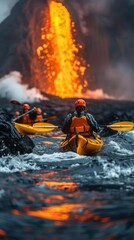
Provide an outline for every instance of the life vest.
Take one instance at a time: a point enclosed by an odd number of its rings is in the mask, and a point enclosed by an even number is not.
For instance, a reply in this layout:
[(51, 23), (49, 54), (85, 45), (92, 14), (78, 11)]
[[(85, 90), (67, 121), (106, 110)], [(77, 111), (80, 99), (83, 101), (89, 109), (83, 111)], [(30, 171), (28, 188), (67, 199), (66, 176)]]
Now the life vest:
[(37, 114), (36, 119), (37, 122), (43, 122), (43, 118), (42, 114)]
[(21, 122), (24, 124), (31, 124), (32, 123), (32, 119), (31, 121), (29, 114), (24, 115), (21, 119)]
[(85, 116), (78, 117), (74, 116), (72, 119), (71, 125), (70, 128), (70, 133), (74, 133), (78, 132), (81, 133), (85, 133), (89, 132), (90, 128), (90, 125), (89, 125)]

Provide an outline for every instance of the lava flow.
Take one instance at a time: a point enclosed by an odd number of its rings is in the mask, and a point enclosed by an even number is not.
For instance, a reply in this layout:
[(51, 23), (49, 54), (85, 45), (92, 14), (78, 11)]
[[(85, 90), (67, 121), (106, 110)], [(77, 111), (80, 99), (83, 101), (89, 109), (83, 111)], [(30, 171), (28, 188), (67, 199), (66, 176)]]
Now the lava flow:
[(71, 21), (70, 15), (66, 7), (62, 3), (54, 1), (49, 1), (49, 11), (46, 11), (45, 14), (47, 17), (43, 27), (41, 29), (41, 39), (42, 43), (37, 49), (37, 54), (41, 63), (43, 67), (43, 74), (45, 79), (41, 79), (40, 85), (42, 86), (42, 90), (50, 94), (58, 96), (62, 98), (78, 96), (78, 95), (82, 94), (83, 90), (87, 88), (87, 82), (84, 78), (84, 74), (86, 69), (84, 62), (82, 58), (78, 56), (79, 52), (82, 47), (81, 45), (77, 45), (73, 35), (75, 32), (74, 22)]

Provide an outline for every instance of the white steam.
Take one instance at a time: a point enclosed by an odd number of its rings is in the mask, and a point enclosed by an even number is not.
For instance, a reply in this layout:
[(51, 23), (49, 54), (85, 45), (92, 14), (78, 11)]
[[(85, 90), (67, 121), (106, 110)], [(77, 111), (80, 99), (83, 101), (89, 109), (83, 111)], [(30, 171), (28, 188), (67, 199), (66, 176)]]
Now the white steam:
[(13, 7), (18, 1), (19, 0), (0, 0), (0, 22), (1, 22), (7, 17), (10, 15), (11, 10)]
[(117, 63), (115, 66), (107, 67), (105, 69), (105, 77), (107, 80), (107, 90), (108, 90), (113, 93), (116, 98), (122, 100), (134, 100), (134, 93), (133, 95), (134, 89), (134, 73), (132, 68), (126, 63), (120, 62), (121, 63)]
[(48, 100), (48, 99), (41, 95), (40, 91), (38, 89), (34, 88), (28, 89), (28, 85), (22, 85), (21, 81), (21, 77), (22, 77), (20, 73), (16, 71), (12, 71), (14, 72), (11, 72), (7, 75), (0, 79), (0, 94), (1, 98), (6, 98), (10, 100), (15, 99), (19, 101), (25, 102), (23, 101), (33, 102), (41, 100)]
[(78, 1), (79, 2), (74, 2), (73, 4), (78, 15), (80, 24), (81, 30), (83, 33), (84, 34), (89, 33), (91, 30), (89, 26), (86, 26), (86, 24), (84, 20), (84, 17), (90, 13), (95, 14), (96, 18), (96, 22), (99, 15), (98, 24), (101, 25), (107, 25), (111, 24), (111, 20), (112, 20), (110, 16), (111, 9), (112, 5), (115, 0), (83, 0), (82, 2)]
[(84, 9), (86, 12), (86, 14), (89, 10), (97, 14), (109, 14), (110, 10), (112, 5), (115, 0), (89, 0), (88, 2), (86, 1), (85, 0)]
[(103, 89), (90, 90), (88, 89), (84, 94), (83, 98), (84, 97), (92, 99), (115, 99), (115, 97), (110, 95), (109, 95), (103, 91)]

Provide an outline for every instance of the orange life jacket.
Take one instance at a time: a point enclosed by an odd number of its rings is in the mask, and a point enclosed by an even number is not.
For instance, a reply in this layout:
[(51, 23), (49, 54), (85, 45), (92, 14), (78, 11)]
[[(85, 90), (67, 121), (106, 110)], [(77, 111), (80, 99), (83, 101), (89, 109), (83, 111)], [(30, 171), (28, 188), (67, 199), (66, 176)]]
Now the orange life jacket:
[(29, 116), (29, 114), (24, 115), (21, 119), (21, 122), (24, 124), (31, 124), (32, 122), (32, 121)]
[(42, 114), (40, 114), (36, 116), (36, 121), (39, 122), (37, 121), (42, 122), (43, 122), (43, 118)]
[(79, 132), (80, 133), (85, 133), (89, 132), (90, 128), (90, 125), (89, 125), (85, 116), (82, 116), (78, 118), (79, 117), (74, 116), (72, 119), (72, 122), (70, 128), (70, 132), (73, 133)]

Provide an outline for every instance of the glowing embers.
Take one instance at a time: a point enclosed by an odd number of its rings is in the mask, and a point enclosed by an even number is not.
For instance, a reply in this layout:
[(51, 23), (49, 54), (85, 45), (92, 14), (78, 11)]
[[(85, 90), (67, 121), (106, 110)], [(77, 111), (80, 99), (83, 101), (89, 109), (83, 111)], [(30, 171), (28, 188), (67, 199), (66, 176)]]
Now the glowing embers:
[[(80, 48), (83, 48), (80, 45), (77, 47), (74, 40), (72, 35), (72, 31), (75, 31), (74, 27), (74, 23), (71, 22), (70, 14), (63, 4), (58, 2), (50, 1), (49, 6), (49, 13), (47, 17), (48, 20), (44, 23), (46, 25), (41, 30), (41, 34), (42, 46), (38, 46), (37, 53), (40, 60), (44, 65), (44, 80), (39, 80), (44, 81), (44, 85), (43, 90), (48, 93), (59, 96), (63, 98), (68, 97), (72, 97), (75, 95), (79, 95), (82, 93), (83, 89), (87, 87), (87, 81), (83, 79), (86, 68), (82, 62), (82, 57), (79, 61), (77, 54), (78, 55)], [(40, 84), (42, 87), (43, 83), (41, 82)]]

